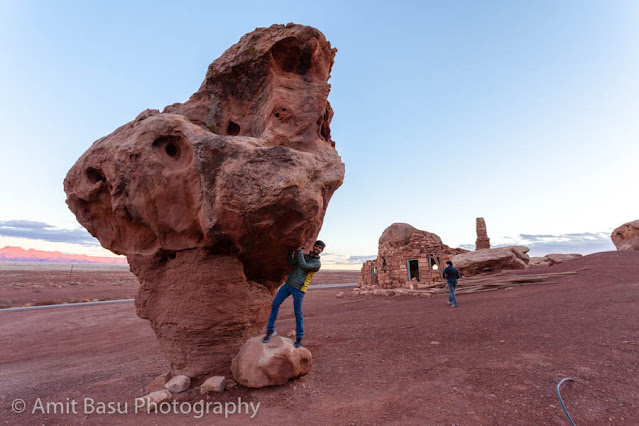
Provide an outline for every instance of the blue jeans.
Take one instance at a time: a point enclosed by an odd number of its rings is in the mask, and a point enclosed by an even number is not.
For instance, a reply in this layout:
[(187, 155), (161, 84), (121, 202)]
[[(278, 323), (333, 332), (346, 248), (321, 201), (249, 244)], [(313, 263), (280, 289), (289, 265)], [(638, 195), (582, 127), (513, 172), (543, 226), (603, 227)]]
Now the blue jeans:
[(448, 302), (457, 307), (458, 303), (455, 296), (455, 292), (457, 283), (447, 283), (449, 288), (449, 291)]
[(279, 308), (282, 303), (289, 295), (293, 296), (294, 311), (296, 320), (296, 338), (301, 339), (303, 336), (303, 321), (302, 304), (305, 293), (286, 284), (284, 284), (279, 289), (272, 303), (272, 307), (267, 326), (267, 332), (274, 330)]

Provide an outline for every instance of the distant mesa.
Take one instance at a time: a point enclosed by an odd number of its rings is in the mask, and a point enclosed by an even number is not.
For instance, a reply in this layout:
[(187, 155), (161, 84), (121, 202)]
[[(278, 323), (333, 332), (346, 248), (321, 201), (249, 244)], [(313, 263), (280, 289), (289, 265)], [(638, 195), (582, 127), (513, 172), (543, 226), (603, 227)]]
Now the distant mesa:
[(6, 246), (0, 250), (0, 261), (25, 262), (43, 262), (66, 263), (112, 264), (127, 265), (127, 259), (123, 257), (103, 257), (83, 255), (73, 254), (64, 254), (58, 251), (44, 251), (32, 249), (25, 249), (20, 247)]
[(611, 237), (613, 243), (618, 250), (639, 250), (639, 220), (634, 220), (636, 221), (629, 222), (622, 225), (617, 228), (612, 232)]

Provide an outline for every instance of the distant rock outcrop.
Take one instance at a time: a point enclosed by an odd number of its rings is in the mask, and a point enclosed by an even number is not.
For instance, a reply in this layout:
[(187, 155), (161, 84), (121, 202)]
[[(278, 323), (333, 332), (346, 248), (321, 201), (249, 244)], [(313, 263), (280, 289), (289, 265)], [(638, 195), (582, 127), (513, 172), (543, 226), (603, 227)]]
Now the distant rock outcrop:
[(476, 219), (476, 231), (477, 237), (476, 242), (476, 246), (475, 250), (490, 249), (490, 239), (488, 238), (485, 220), (481, 217)]
[(522, 269), (526, 268), (530, 258), (527, 254), (529, 248), (522, 246), (511, 246), (507, 247), (494, 248), (459, 254), (452, 257), (453, 266), (466, 276), (470, 276), (485, 272), (494, 272), (503, 270)]
[(545, 257), (530, 257), (529, 261), (528, 266), (549, 266), (550, 264)]
[(639, 250), (639, 220), (634, 220), (636, 221), (629, 222), (617, 228), (612, 232), (611, 237), (613, 243), (618, 250)]
[(80, 223), (110, 251), (126, 255), (141, 284), (136, 300), (137, 315), (149, 320), (171, 364), (172, 373), (196, 377), (227, 373), (233, 353), (265, 324), (273, 291), (280, 285), (288, 270), (286, 255), (291, 248), (308, 247), (317, 238), (331, 196), (342, 183), (345, 169), (331, 139), (330, 126), (333, 112), (328, 100), (330, 74), (336, 52), (321, 32), (312, 27), (290, 24), (257, 29), (245, 36), (210, 65), (200, 89), (185, 103), (170, 105), (162, 111), (147, 110), (106, 137), (99, 139), (75, 164), (64, 181), (68, 204)]
[(582, 257), (584, 255), (578, 254), (549, 254), (543, 257), (531, 257), (528, 266), (550, 266), (558, 264), (571, 259)]

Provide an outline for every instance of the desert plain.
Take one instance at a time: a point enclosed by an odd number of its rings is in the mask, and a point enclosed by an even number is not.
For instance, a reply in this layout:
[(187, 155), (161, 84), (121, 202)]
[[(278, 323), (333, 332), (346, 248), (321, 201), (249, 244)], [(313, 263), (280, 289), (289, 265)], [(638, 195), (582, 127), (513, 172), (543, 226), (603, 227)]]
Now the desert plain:
[[(562, 386), (561, 393), (568, 412), (577, 425), (635, 425), (639, 420), (639, 251), (618, 251), (593, 254), (552, 266), (534, 266), (517, 274), (577, 271), (545, 282), (496, 291), (459, 296), (460, 309), (448, 308), (445, 297), (355, 296), (349, 288), (311, 288), (304, 303), (306, 332), (304, 344), (313, 354), (313, 366), (309, 374), (282, 386), (251, 390), (238, 385), (219, 394), (201, 395), (197, 387), (176, 396), (176, 402), (188, 408), (199, 401), (229, 403), (240, 400), (260, 405), (255, 415), (182, 412), (133, 413), (134, 400), (146, 393), (146, 385), (169, 368), (148, 321), (137, 318), (133, 302), (0, 312), (2, 326), (0, 330), (0, 417), (4, 424), (46, 425), (69, 424), (285, 424), (376, 425), (380, 424), (489, 425), (570, 424), (557, 398), (556, 385), (564, 378), (573, 378)], [(11, 305), (37, 304), (47, 300), (121, 299), (134, 297), (137, 284), (135, 277), (122, 267), (75, 267), (69, 284), (69, 264), (52, 269), (41, 264), (28, 269), (2, 265), (0, 298)], [(88, 398), (96, 402), (128, 404), (128, 413), (83, 412), (82, 402)], [(313, 282), (320, 284), (356, 282), (358, 272), (322, 271)], [(34, 408), (36, 403), (78, 401), (77, 413), (44, 413)], [(291, 300), (287, 300), (282, 307), (276, 330), (284, 334), (295, 328)], [(17, 399), (24, 401), (25, 412), (13, 412), (12, 403)]]

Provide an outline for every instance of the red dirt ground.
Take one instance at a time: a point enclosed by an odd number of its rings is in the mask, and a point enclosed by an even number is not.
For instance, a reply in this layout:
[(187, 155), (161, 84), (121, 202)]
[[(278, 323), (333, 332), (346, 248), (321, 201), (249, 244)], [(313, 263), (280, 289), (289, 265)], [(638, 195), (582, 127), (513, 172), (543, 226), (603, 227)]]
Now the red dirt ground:
[[(576, 381), (562, 386), (563, 400), (577, 425), (639, 425), (639, 252), (602, 252), (552, 267), (534, 267), (529, 272), (555, 272), (579, 270), (578, 274), (561, 277), (546, 285), (531, 284), (507, 290), (459, 296), (460, 308), (449, 309), (444, 296), (427, 299), (410, 297), (333, 297), (340, 289), (312, 290), (305, 300), (306, 347), (313, 353), (313, 367), (310, 374), (280, 387), (252, 390), (240, 387), (209, 397), (208, 401), (248, 401), (261, 404), (256, 417), (233, 415), (226, 419), (212, 412), (197, 420), (193, 414), (133, 414), (133, 398), (143, 395), (145, 385), (168, 368), (148, 323), (136, 317), (132, 303), (1, 313), (0, 348), (0, 418), (7, 424), (212, 424), (251, 424), (366, 425), (391, 424), (526, 425), (569, 424), (556, 396), (556, 384), (569, 376)], [(83, 397), (105, 402), (128, 402), (128, 414), (83, 414)], [(45, 402), (79, 401), (79, 414), (31, 414), (37, 397)], [(285, 301), (277, 327), (282, 334), (295, 327), (291, 301)], [(26, 401), (27, 413), (13, 414), (10, 403), (18, 397)], [(196, 389), (178, 395), (180, 401), (195, 402), (202, 398)]]

